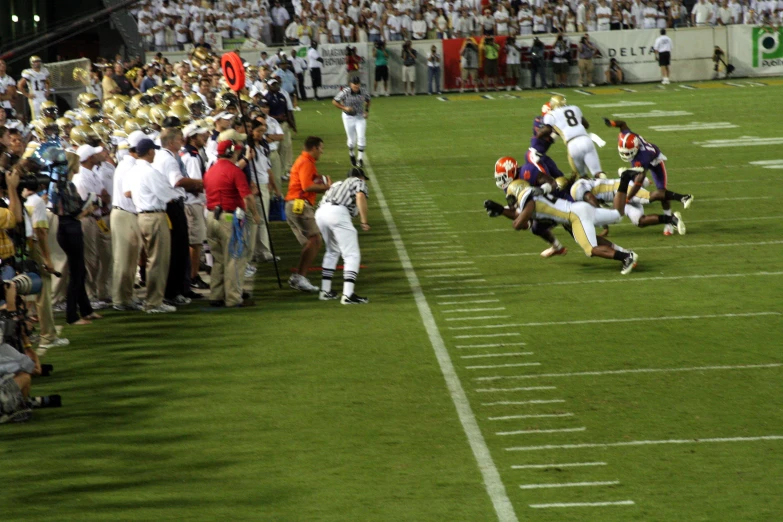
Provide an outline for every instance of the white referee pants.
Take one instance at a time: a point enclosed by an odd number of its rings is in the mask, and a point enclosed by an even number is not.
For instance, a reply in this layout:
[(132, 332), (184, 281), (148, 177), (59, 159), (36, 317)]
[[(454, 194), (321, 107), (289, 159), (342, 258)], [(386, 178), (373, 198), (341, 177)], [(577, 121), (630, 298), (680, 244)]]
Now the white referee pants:
[(600, 160), (593, 141), (586, 135), (578, 136), (570, 140), (567, 144), (568, 153), (572, 160), (574, 166), (581, 176), (585, 176), (588, 169), (592, 177), (602, 172)]
[(350, 150), (353, 150), (354, 145), (358, 145), (359, 149), (362, 150), (366, 147), (366, 129), (367, 123), (366, 119), (362, 116), (355, 115), (353, 116), (343, 113), (342, 117), (347, 137), (347, 145)]
[[(315, 213), (315, 219), (324, 241), (325, 247), (325, 252), (322, 263), (323, 274), (324, 280), (330, 280), (341, 256), (344, 261), (344, 289), (343, 294), (350, 296), (353, 292), (353, 287), (359, 270), (361, 257), (359, 248), (358, 235), (357, 231), (353, 225), (350, 213), (347, 207), (324, 202), (318, 208)], [(347, 284), (351, 286), (346, 289)]]

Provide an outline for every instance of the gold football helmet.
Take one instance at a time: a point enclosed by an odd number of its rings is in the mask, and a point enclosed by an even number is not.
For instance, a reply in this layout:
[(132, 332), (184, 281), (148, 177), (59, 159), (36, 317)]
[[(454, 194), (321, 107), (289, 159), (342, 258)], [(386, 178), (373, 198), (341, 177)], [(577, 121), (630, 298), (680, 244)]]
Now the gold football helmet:
[(149, 112), (149, 116), (150, 122), (160, 126), (162, 125), (164, 119), (167, 117), (169, 108), (165, 105), (159, 104), (152, 107)]
[(98, 135), (101, 141), (105, 144), (111, 144), (111, 136), (112, 132), (110, 128), (101, 122), (91, 124), (92, 130)]
[(198, 94), (193, 93), (189, 95), (184, 99), (185, 108), (186, 106), (195, 118), (199, 118), (204, 114), (206, 110), (206, 106), (203, 101)]
[(148, 130), (148, 122), (142, 119), (138, 118), (132, 118), (127, 120), (124, 124), (124, 129), (125, 133), (129, 135), (133, 132), (138, 130), (146, 133)]
[(125, 122), (129, 119), (129, 115), (125, 112), (119, 109), (115, 109), (114, 113), (112, 114), (112, 118), (115, 128), (123, 128)]
[(187, 108), (181, 105), (177, 105), (172, 107), (168, 112), (168, 116), (173, 117), (177, 117), (182, 122), (183, 126), (188, 124), (192, 121), (192, 117), (190, 113)]
[(509, 184), (506, 191), (506, 199), (509, 207), (516, 207), (518, 202), (521, 198), (524, 191), (530, 188), (530, 184), (526, 181), (521, 179), (516, 179)]
[(77, 99), (79, 107), (82, 109), (93, 108), (100, 109), (101, 105), (100, 101), (96, 95), (92, 93), (86, 93), (86, 92), (78, 95)]
[(550, 99), (549, 103), (550, 107), (550, 110), (554, 110), (560, 107), (567, 106), (566, 97), (559, 95), (553, 95)]
[(115, 97), (111, 97), (104, 100), (102, 107), (103, 111), (108, 114), (113, 113), (116, 106), (119, 100)]
[(69, 118), (64, 116), (59, 118), (55, 121), (60, 131), (60, 136), (69, 136), (71, 130), (74, 126), (73, 121)]
[(39, 56), (35, 55), (34, 55), (30, 57), (29, 62), (32, 67), (35, 62), (42, 62), (41, 58)]
[(90, 124), (98, 122), (102, 122), (103, 116), (100, 110), (95, 108), (87, 108), (82, 111), (82, 119), (87, 121)]
[(39, 142), (43, 142), (56, 137), (59, 135), (59, 128), (55, 120), (47, 117), (44, 117), (31, 121), (32, 132)]
[(88, 125), (78, 125), (71, 130), (70, 135), (70, 141), (75, 145), (79, 146), (87, 144), (87, 145), (96, 146), (100, 145), (100, 138), (96, 132)]
[(135, 118), (139, 118), (149, 122), (151, 121), (150, 114), (152, 106), (145, 105), (140, 107), (135, 111), (134, 116)]
[(55, 102), (51, 101), (46, 101), (41, 104), (41, 113), (44, 117), (53, 119), (57, 119), (59, 116), (59, 111), (57, 106)]

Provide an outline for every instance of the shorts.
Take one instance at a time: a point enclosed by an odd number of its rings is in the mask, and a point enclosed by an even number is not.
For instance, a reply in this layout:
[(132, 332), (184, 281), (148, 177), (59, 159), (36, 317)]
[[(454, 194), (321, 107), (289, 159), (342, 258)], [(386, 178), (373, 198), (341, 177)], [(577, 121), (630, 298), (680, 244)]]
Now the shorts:
[(402, 82), (416, 82), (416, 69), (415, 65), (412, 66), (403, 66), (402, 73)]
[(375, 82), (382, 81), (388, 81), (389, 76), (388, 67), (387, 65), (383, 65), (379, 66), (376, 66), (375, 71)]
[(665, 164), (662, 160), (658, 165), (650, 166), (649, 171), (650, 175), (654, 182), (657, 190), (665, 190), (667, 186), (668, 179)]
[(521, 69), (520, 64), (506, 64), (506, 78), (511, 79), (519, 79), (521, 75)]
[(659, 55), (658, 62), (660, 67), (669, 66), (670, 64), (670, 52), (660, 52)]
[(484, 72), (485, 76), (494, 77), (498, 76), (498, 60), (496, 59), (493, 60), (487, 59), (484, 64)]
[(204, 215), (204, 205), (200, 204), (190, 204), (185, 206), (185, 210), (188, 226), (189, 245), (201, 245), (206, 239), (206, 221)]
[(305, 202), (304, 208), (302, 214), (295, 214), (293, 211), (294, 200), (286, 201), (285, 209), (287, 221), (295, 236), (301, 245), (306, 244), (309, 238), (321, 234), (315, 220), (313, 207), (309, 203)]
[(477, 74), (477, 69), (475, 68), (463, 68), (461, 74), (461, 78), (464, 80), (468, 79), (468, 77), (475, 78)]
[(567, 74), (568, 72), (569, 66), (568, 62), (564, 62), (560, 63), (553, 63), (553, 69), (554, 73), (558, 75), (561, 74)]

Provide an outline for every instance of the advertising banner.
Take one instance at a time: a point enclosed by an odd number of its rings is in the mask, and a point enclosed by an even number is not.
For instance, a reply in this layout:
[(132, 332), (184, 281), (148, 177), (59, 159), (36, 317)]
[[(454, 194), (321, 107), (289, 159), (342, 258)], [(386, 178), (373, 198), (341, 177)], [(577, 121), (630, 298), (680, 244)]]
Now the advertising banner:
[(736, 68), (736, 76), (775, 76), (783, 74), (783, 27), (774, 29), (765, 27), (739, 26), (730, 26), (728, 54), (731, 62)]
[[(338, 93), (341, 88), (347, 86), (349, 81), (349, 74), (347, 70), (345, 58), (348, 44), (325, 44), (318, 47), (323, 63), (321, 68), (322, 86), (318, 90), (319, 98), (332, 97)], [(364, 43), (350, 45), (355, 48), (358, 55), (362, 58), (359, 71), (351, 73), (351, 76), (358, 74), (362, 81), (362, 86), (370, 91), (372, 87), (369, 80), (372, 67), (368, 57), (370, 45)], [(308, 70), (305, 74), (305, 87), (308, 98), (313, 98), (312, 79)], [(299, 47), (296, 54), (306, 58), (307, 52), (307, 47)]]

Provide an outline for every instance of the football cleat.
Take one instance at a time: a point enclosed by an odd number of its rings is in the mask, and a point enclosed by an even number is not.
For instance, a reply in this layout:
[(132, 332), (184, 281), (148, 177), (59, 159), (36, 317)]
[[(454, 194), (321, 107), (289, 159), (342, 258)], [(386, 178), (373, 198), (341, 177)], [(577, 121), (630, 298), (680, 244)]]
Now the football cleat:
[(540, 253), (542, 258), (548, 258), (554, 256), (563, 255), (567, 255), (567, 248), (563, 246), (559, 248), (552, 246)]
[(623, 262), (621, 272), (622, 275), (626, 275), (630, 273), (637, 266), (638, 262), (638, 256), (634, 251), (630, 251), (628, 256)]
[(674, 212), (673, 214), (675, 218), (675, 223), (673, 223), (676, 228), (679, 235), (686, 235), (686, 226), (683, 220), (680, 212)]
[(327, 292), (323, 290), (322, 289), (319, 293), (319, 300), (323, 301), (334, 300), (339, 298), (340, 296), (335, 292), (331, 291)]
[(502, 157), (496, 161), (494, 174), (496, 185), (499, 188), (504, 191), (508, 188), (509, 184), (517, 178), (518, 165), (515, 159), (511, 157)]
[(620, 133), (618, 140), (618, 151), (621, 158), (622, 159), (627, 162), (631, 162), (638, 152), (640, 145), (640, 140), (639, 136), (633, 133)]
[(681, 203), (683, 204), (683, 208), (685, 209), (689, 209), (692, 203), (694, 198), (693, 196), (689, 194), (682, 198)]
[(666, 236), (672, 236), (674, 232), (674, 228), (672, 224), (667, 224), (664, 226), (663, 235)]
[(341, 304), (346, 305), (362, 304), (366, 304), (370, 301), (368, 298), (359, 296), (354, 293), (350, 296), (343, 295), (341, 298)]

